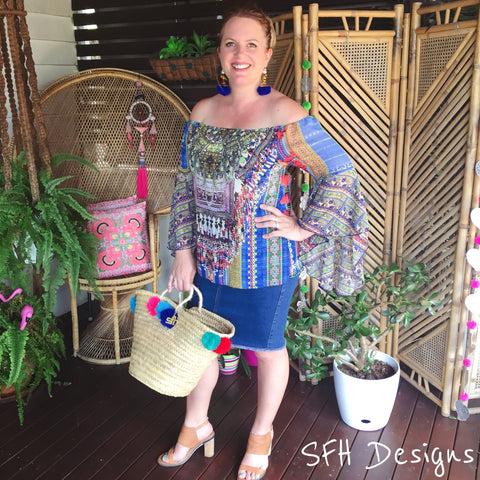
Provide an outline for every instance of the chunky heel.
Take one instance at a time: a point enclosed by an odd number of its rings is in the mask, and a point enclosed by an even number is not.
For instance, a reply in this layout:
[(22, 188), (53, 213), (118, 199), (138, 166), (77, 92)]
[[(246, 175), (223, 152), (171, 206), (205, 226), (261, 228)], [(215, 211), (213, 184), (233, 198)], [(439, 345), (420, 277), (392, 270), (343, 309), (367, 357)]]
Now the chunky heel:
[(204, 456), (209, 458), (214, 456), (214, 437), (213, 437), (204, 444)]
[(182, 460), (175, 462), (173, 459), (174, 446), (166, 453), (158, 457), (157, 462), (160, 465), (166, 467), (173, 467), (182, 465), (192, 456), (194, 452), (202, 446), (204, 446), (204, 457), (214, 457), (214, 437), (215, 435), (213, 431), (207, 438), (200, 440), (198, 438), (197, 431), (208, 424), (208, 418), (205, 422), (197, 427), (189, 427), (183, 426), (178, 439), (179, 444), (189, 449), (186, 455)]

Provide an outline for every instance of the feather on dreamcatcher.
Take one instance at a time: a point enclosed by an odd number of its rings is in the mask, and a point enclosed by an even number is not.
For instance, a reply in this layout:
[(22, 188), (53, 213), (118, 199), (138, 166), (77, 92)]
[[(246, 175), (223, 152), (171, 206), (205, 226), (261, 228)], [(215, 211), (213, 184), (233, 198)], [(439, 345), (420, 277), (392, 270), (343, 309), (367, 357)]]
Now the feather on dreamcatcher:
[(138, 148), (139, 160), (139, 165), (137, 173), (137, 198), (146, 199), (148, 194), (148, 180), (145, 156), (145, 138), (147, 135), (153, 152), (154, 148), (155, 137), (157, 133), (155, 123), (155, 116), (153, 115), (151, 106), (145, 99), (144, 95), (141, 89), (143, 85), (141, 81), (136, 82), (137, 91), (135, 98), (128, 111), (126, 127), (126, 135), (129, 142), (129, 147), (132, 151), (134, 142), (132, 127), (139, 133), (139, 144)]

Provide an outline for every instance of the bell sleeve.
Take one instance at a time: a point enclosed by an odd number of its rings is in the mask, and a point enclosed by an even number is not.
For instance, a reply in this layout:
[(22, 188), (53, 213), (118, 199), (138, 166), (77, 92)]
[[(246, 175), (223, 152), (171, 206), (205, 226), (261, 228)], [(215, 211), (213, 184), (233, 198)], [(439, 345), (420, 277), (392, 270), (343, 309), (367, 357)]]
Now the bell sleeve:
[(181, 152), (179, 162), (171, 205), (169, 232), (167, 245), (174, 255), (175, 250), (191, 249), (196, 247), (195, 216), (195, 204), (192, 173), (188, 165), (186, 153), (186, 147), (188, 139), (188, 128), (189, 122), (186, 123), (184, 130)]
[(368, 224), (366, 206), (361, 190), (359, 180), (349, 157), (343, 150), (322, 128), (315, 117), (308, 117), (286, 128), (284, 138), (284, 147), (289, 154), (289, 163), (301, 168), (311, 174), (314, 181), (309, 193), (309, 198), (302, 216), (298, 221), (301, 227), (314, 233), (311, 237), (298, 243), (298, 257), (308, 274), (318, 280), (321, 288), (325, 290), (334, 290), (340, 295), (349, 295), (363, 285), (363, 258), (368, 246)]

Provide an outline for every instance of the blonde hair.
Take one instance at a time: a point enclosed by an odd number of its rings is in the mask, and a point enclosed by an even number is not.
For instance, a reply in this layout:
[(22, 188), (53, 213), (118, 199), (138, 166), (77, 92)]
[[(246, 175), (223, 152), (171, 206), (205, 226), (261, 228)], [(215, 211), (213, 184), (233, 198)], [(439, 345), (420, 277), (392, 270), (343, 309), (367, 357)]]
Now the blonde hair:
[(265, 13), (260, 7), (254, 3), (248, 2), (244, 2), (232, 7), (225, 13), (219, 35), (219, 42), (221, 42), (225, 25), (230, 19), (236, 17), (249, 18), (258, 21), (263, 28), (267, 41), (268, 48), (274, 48), (276, 41), (276, 35), (272, 20)]

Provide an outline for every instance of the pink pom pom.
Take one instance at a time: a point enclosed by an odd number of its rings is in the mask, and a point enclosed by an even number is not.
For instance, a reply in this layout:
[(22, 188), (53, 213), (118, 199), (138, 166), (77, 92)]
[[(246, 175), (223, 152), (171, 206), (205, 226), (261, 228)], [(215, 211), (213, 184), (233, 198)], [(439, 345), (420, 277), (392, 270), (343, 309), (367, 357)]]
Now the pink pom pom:
[(158, 304), (161, 300), (159, 297), (151, 297), (148, 301), (146, 307), (150, 315), (155, 316), (157, 315), (156, 308)]
[(472, 330), (476, 328), (477, 324), (476, 322), (472, 320), (473, 321), (468, 321), (467, 324), (467, 328), (472, 329)]
[(464, 402), (468, 401), (469, 397), (467, 393), (464, 392), (460, 394), (459, 399)]
[(471, 288), (474, 288), (475, 289), (480, 287), (480, 281), (476, 279), (472, 279), (470, 283)]
[(480, 236), (476, 236), (474, 240), (474, 241), (476, 245), (480, 245)]
[(469, 367), (473, 364), (472, 363), (470, 359), (469, 358), (465, 358), (463, 361), (463, 365), (468, 368)]

